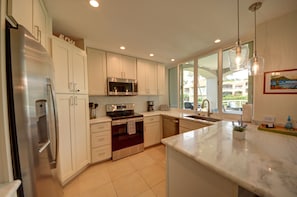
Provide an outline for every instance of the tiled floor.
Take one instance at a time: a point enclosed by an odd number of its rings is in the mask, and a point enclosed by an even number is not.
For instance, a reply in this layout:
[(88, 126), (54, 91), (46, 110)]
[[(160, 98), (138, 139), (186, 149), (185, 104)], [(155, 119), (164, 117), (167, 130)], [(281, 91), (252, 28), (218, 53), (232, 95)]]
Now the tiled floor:
[(165, 152), (165, 147), (162, 145), (158, 145), (147, 149), (143, 152), (115, 161), (109, 161), (93, 165), (64, 187), (64, 197), (153, 197), (157, 196), (159, 197), (166, 196), (166, 180), (165, 171), (166, 167)]

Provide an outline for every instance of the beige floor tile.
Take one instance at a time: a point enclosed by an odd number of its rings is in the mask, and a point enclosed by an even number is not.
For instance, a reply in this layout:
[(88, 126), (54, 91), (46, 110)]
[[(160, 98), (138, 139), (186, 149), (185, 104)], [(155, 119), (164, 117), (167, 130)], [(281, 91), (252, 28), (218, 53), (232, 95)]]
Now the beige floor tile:
[(70, 182), (65, 186), (64, 185), (63, 192), (64, 193), (63, 197), (80, 197), (80, 188), (79, 183), (80, 183), (78, 178), (75, 179)]
[(137, 154), (129, 157), (129, 159), (134, 167), (135, 169), (140, 170), (155, 163), (155, 161), (149, 156), (144, 152)]
[(152, 147), (145, 150), (145, 153), (151, 157), (154, 161), (158, 162), (164, 160), (165, 158), (164, 150), (161, 149), (163, 145), (157, 145), (159, 146)]
[(113, 184), (115, 189), (118, 197), (129, 197), (138, 195), (150, 189), (149, 188), (149, 187), (142, 178), (137, 172), (118, 178), (115, 182), (114, 180)]
[(113, 181), (119, 178), (128, 174), (130, 174), (136, 171), (136, 170), (133, 166), (128, 158), (125, 158), (120, 160), (114, 161), (113, 161), (107, 169), (108, 169), (108, 172), (111, 179)]
[(117, 197), (116, 192), (114, 189), (113, 185), (112, 183), (109, 183), (102, 185), (98, 187), (87, 191), (81, 192), (81, 196), (79, 197)]
[(91, 166), (93, 167), (89, 168), (83, 173), (78, 177), (80, 184), (79, 183), (80, 189), (80, 190), (83, 194), (83, 192), (91, 190), (97, 188), (102, 185), (107, 183), (111, 183), (111, 181), (110, 177), (106, 168), (102, 168), (99, 166)]
[(165, 172), (163, 167), (160, 167), (162, 166), (158, 164), (154, 164), (149, 166), (144, 168), (145, 169), (140, 170), (140, 173), (143, 178), (150, 187), (152, 187), (165, 180)]
[(152, 188), (153, 191), (157, 197), (166, 197), (166, 182), (165, 180), (156, 185)]
[(138, 195), (135, 196), (137, 197), (156, 197), (156, 196), (152, 190), (148, 190)]
[(165, 176), (166, 168), (165, 149), (163, 144), (146, 149), (144, 152), (115, 161), (107, 161), (92, 165), (81, 174), (63, 188), (64, 197), (123, 197), (127, 196), (145, 197), (166, 196), (166, 187)]

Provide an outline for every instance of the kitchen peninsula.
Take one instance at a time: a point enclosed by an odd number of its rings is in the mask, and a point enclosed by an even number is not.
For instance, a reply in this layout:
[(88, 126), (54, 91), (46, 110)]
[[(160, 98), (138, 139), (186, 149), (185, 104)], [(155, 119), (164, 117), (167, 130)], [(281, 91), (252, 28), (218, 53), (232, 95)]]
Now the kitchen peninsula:
[(248, 125), (246, 132), (246, 140), (241, 140), (233, 139), (232, 134), (232, 122), (220, 121), (211, 126), (195, 130), (178, 135), (163, 139), (162, 142), (166, 145), (167, 155), (167, 188), (168, 196), (174, 197), (179, 196), (238, 196), (239, 187), (259, 196), (284, 196), (289, 197), (297, 196), (297, 138), (293, 136), (289, 136), (262, 131), (257, 130), (257, 125)]

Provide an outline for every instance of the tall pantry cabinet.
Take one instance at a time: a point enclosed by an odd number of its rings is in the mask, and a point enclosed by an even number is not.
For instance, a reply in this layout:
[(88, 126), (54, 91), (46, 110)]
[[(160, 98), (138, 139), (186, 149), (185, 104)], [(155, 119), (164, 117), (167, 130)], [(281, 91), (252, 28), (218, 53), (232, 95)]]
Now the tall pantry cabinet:
[(86, 52), (58, 38), (54, 37), (52, 39), (52, 54), (54, 66), (54, 71), (56, 95), (59, 123), (59, 144), (58, 167), (58, 176), (63, 186), (66, 183), (74, 177), (84, 168), (90, 163), (90, 146), (89, 121), (88, 94), (87, 71)]

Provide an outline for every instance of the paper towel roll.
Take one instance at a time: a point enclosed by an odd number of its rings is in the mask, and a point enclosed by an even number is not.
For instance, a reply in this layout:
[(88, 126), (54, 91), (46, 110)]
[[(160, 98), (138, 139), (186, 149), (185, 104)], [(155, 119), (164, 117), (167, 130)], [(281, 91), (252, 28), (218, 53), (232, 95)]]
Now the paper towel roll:
[(247, 122), (251, 122), (252, 120), (252, 104), (245, 104), (241, 106), (243, 107), (242, 111), (243, 109), (242, 114), (242, 121)]

